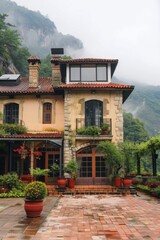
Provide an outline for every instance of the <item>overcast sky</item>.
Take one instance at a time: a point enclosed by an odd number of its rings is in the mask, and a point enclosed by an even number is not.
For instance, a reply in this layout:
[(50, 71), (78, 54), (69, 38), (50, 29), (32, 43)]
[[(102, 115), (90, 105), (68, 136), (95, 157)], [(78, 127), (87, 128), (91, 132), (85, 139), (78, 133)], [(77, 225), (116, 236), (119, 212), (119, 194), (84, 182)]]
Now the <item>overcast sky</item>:
[(19, 5), (24, 6), (31, 10), (39, 11), (53, 21), (54, 21), (58, 31), (64, 34), (70, 34), (80, 39), (84, 45), (84, 51), (76, 57), (85, 57), (114, 58), (119, 59), (119, 63), (115, 75), (122, 80), (125, 79), (141, 82), (145, 82), (149, 84), (160, 85), (160, 0), (78, 0), (12, 0)]

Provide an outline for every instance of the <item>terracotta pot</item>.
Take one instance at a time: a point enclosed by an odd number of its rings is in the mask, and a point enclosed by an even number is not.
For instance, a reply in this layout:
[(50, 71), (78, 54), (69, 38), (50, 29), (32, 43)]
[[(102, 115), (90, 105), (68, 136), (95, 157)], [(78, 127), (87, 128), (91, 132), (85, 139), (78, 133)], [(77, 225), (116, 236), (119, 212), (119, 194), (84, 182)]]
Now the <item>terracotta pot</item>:
[(38, 217), (40, 216), (43, 209), (43, 200), (31, 200), (25, 199), (24, 209), (25, 209), (27, 217), (33, 218)]
[(9, 192), (9, 189), (5, 187), (0, 187), (0, 193), (5, 193)]
[(114, 179), (114, 186), (117, 187), (121, 187), (122, 183), (122, 178), (117, 177), (115, 178)]
[(65, 178), (58, 178), (57, 180), (57, 184), (59, 188), (65, 188), (66, 187), (66, 183), (67, 183)]
[(124, 179), (123, 180), (123, 186), (126, 187), (130, 187), (132, 183), (132, 179), (126, 178)]
[(75, 186), (75, 182), (76, 182), (74, 178), (69, 178), (68, 181), (68, 187), (70, 188), (74, 188)]

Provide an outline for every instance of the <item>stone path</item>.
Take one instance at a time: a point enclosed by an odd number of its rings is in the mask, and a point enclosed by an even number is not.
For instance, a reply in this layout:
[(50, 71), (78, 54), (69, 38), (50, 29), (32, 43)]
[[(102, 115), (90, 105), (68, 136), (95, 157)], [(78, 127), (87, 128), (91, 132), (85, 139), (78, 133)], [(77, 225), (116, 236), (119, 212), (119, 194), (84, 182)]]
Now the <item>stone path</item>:
[(55, 197), (47, 197), (45, 204), (45, 208), (41, 218), (27, 219), (23, 209), (23, 199), (16, 199), (12, 200), (12, 205), (9, 205), (9, 199), (4, 200), (0, 199), (0, 239), (7, 240), (15, 239), (46, 240), (103, 240), (107, 239), (138, 240), (144, 239), (149, 240), (160, 240), (160, 201), (152, 197), (149, 197), (141, 194), (140, 196), (120, 196), (100, 195), (66, 196), (62, 197), (58, 200), (58, 204), (56, 204), (57, 200)]

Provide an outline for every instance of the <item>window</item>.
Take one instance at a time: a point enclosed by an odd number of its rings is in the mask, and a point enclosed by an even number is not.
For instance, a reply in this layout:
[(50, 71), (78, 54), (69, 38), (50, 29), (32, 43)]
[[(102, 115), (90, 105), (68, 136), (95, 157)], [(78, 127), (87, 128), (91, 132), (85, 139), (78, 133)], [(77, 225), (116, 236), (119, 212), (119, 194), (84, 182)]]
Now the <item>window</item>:
[(71, 65), (70, 68), (70, 81), (73, 82), (106, 82), (108, 81), (107, 72), (107, 65), (103, 64), (83, 64), (79, 65)]
[(18, 124), (19, 120), (19, 105), (15, 103), (9, 103), (11, 104), (6, 104), (4, 108), (4, 123), (17, 124)]
[(43, 106), (43, 124), (50, 124), (52, 119), (52, 104), (47, 102), (48, 103), (44, 103)]
[(103, 103), (101, 101), (95, 100), (90, 100), (85, 103), (85, 124), (86, 128), (88, 126), (96, 126), (100, 127), (102, 125), (103, 119)]

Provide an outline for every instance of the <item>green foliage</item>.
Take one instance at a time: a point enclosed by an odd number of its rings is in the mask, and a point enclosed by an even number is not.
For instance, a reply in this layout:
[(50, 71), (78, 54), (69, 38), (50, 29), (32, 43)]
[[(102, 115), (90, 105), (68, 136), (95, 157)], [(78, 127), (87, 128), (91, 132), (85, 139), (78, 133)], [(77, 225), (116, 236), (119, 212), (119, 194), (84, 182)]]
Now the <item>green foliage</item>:
[(22, 48), (24, 47), (20, 48), (17, 49), (12, 57), (12, 60), (15, 66), (18, 70), (22, 76), (27, 76), (28, 74), (28, 64), (27, 60), (31, 54), (30, 53), (28, 49), (26, 48)]
[(118, 149), (117, 145), (114, 144), (108, 141), (104, 142), (101, 142), (97, 147), (98, 151), (104, 154), (104, 157), (106, 161), (106, 164), (110, 170), (110, 174), (114, 175), (118, 174), (118, 171), (122, 168), (123, 168), (124, 163), (124, 159), (122, 154), (120, 150)]
[(16, 173), (9, 173), (7, 174), (1, 175), (0, 177), (0, 181), (3, 187), (6, 187), (10, 189), (14, 188), (18, 188), (17, 187), (19, 184), (18, 174)]
[(34, 168), (36, 169), (30, 168), (30, 174), (34, 176), (34, 177), (45, 176), (48, 174), (49, 170), (50, 169), (46, 169)]
[(16, 197), (14, 198), (24, 197), (24, 191), (14, 188), (9, 192), (7, 193), (0, 193), (0, 198), (11, 198)]
[(3, 123), (5, 124), (0, 124), (0, 130), (1, 134), (12, 134), (10, 135), (15, 134), (20, 134), (25, 133), (27, 132), (27, 128), (24, 126), (23, 126), (16, 124), (11, 124)]
[(154, 136), (156, 137), (151, 137), (146, 143), (146, 145), (145, 143), (146, 150), (154, 150), (152, 149), (156, 150), (160, 149), (160, 136)]
[(51, 64), (50, 59), (51, 61), (51, 55), (47, 55), (49, 56), (45, 56), (47, 57), (41, 60), (40, 71), (39, 72), (40, 76), (47, 77), (51, 76), (52, 75), (51, 68)]
[(90, 127), (81, 128), (77, 130), (77, 134), (82, 135), (86, 135), (97, 136), (101, 134), (101, 128), (100, 128), (96, 126), (88, 126)]
[(157, 197), (160, 197), (160, 186), (159, 186), (152, 190), (153, 194), (154, 192)]
[(76, 160), (70, 160), (66, 165), (64, 168), (64, 172), (68, 173), (69, 174), (71, 178), (76, 178), (78, 169), (78, 164)]
[(144, 129), (144, 124), (138, 119), (132, 117), (134, 116), (130, 113), (128, 113), (124, 112), (124, 139), (125, 141), (140, 142), (147, 140), (148, 140), (149, 136), (145, 128)]
[(53, 174), (53, 176), (54, 176), (58, 175), (60, 167), (59, 166), (57, 163), (54, 163), (50, 168), (50, 172), (54, 173)]
[(144, 185), (138, 184), (137, 187), (138, 189), (148, 192), (150, 192), (150, 188), (149, 187)]
[(47, 188), (45, 183), (38, 181), (34, 181), (30, 183), (25, 187), (24, 192), (25, 194), (24, 195), (26, 199), (33, 200), (40, 200), (44, 199), (44, 198), (47, 194)]
[(132, 142), (125, 141), (127, 142), (120, 143), (118, 146), (120, 151), (124, 158), (124, 165), (125, 173), (126, 175), (130, 173), (133, 173), (136, 169), (135, 170), (136, 166), (136, 155), (135, 155), (137, 150), (137, 146)]
[(28, 49), (24, 48), (21, 47), (21, 43), (20, 36), (17, 30), (13, 29), (13, 26), (5, 21), (7, 16), (6, 14), (0, 14), (0, 54), (2, 58), (4, 58), (5, 61), (7, 66), (5, 67), (9, 66), (9, 64), (13, 62), (13, 63), (17, 69), (22, 73), (20, 74), (26, 74), (28, 66), (27, 59), (30, 55)]
[(142, 183), (143, 182), (142, 178), (138, 178), (134, 177), (136, 178), (132, 178), (132, 185), (137, 185)]
[(109, 128), (109, 124), (105, 123), (103, 123), (101, 127), (102, 130), (108, 130)]

